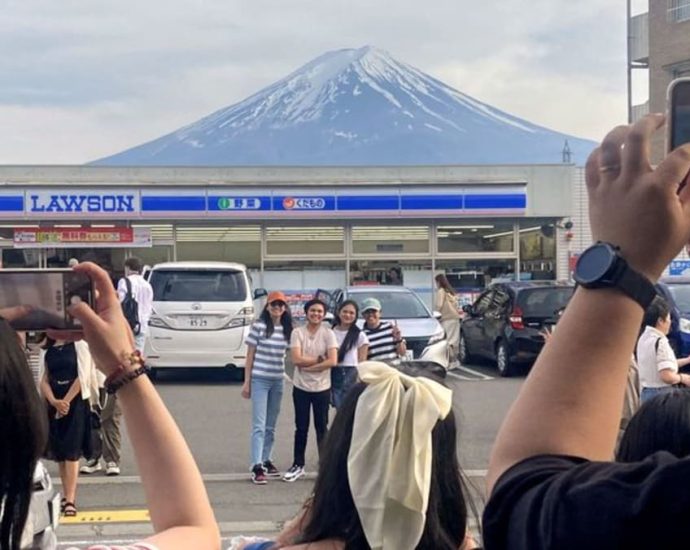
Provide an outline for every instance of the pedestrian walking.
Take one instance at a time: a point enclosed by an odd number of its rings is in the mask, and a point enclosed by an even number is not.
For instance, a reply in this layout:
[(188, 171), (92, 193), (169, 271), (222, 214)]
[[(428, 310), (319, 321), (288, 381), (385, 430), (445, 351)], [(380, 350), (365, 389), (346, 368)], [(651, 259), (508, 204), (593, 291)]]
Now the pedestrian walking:
[(460, 321), (460, 316), (458, 309), (456, 292), (450, 284), (445, 274), (439, 274), (434, 278), (438, 286), (435, 297), (435, 309), (441, 313), (441, 323), (445, 331), (449, 348), (450, 360), (449, 368), (454, 368), (459, 366), (459, 361), (458, 357), (459, 351)]
[(659, 393), (670, 390), (675, 384), (690, 386), (690, 376), (681, 374), (678, 368), (690, 364), (690, 358), (685, 358), (678, 360), (668, 340), (667, 335), (671, 326), (670, 309), (668, 303), (658, 295), (647, 309), (643, 319), (644, 329), (638, 340), (636, 349), (641, 389), (640, 399), (642, 403)]
[(320, 451), (327, 432), (331, 381), (329, 370), (336, 365), (338, 344), (333, 330), (322, 323), (326, 308), (325, 304), (316, 298), (305, 303), (306, 325), (293, 330), (290, 343), (291, 359), (294, 365), (293, 386), (293, 401), (295, 413), (295, 428), (293, 464), (283, 477), (284, 481), (292, 482), (304, 475), (305, 457), (310, 419), (310, 410), (313, 410), (314, 422), (318, 447)]
[(285, 370), (285, 353), (293, 331), (292, 319), (285, 294), (279, 291), (273, 291), (268, 294), (266, 304), (258, 320), (253, 323), (246, 339), (247, 355), (245, 366), (245, 380), (242, 390), (242, 396), (247, 399), (251, 399), (252, 408), (251, 459), (251, 481), (256, 484), (267, 484), (267, 477), (279, 477), (280, 473), (272, 462), (272, 452), (275, 436), (275, 427), (280, 410), (283, 393), (283, 381)]
[(46, 338), (39, 357), (39, 364), (42, 369), (40, 391), (48, 404), (49, 438), (46, 457), (58, 463), (64, 497), (61, 504), (61, 510), (65, 516), (72, 517), (77, 515), (76, 494), (80, 457), (91, 458), (94, 452), (92, 445), (90, 415), (90, 400), (96, 398), (97, 393), (96, 372), (94, 363), (87, 344), (83, 341), (69, 342)]
[(337, 356), (337, 365), (331, 369), (331, 403), (335, 408), (339, 409), (345, 396), (349, 390), (357, 381), (357, 366), (361, 361), (365, 361), (367, 357), (369, 341), (366, 335), (356, 324), (359, 314), (358, 304), (353, 300), (346, 300), (340, 304), (337, 310), (333, 328), (339, 348)]
[(362, 301), (362, 313), (365, 320), (363, 330), (369, 341), (367, 359), (372, 360), (383, 361), (391, 365), (400, 365), (400, 357), (405, 355), (407, 351), (406, 344), (397, 325), (391, 322), (385, 322), (381, 320), (382, 307), (380, 301), (374, 298), (368, 298)]

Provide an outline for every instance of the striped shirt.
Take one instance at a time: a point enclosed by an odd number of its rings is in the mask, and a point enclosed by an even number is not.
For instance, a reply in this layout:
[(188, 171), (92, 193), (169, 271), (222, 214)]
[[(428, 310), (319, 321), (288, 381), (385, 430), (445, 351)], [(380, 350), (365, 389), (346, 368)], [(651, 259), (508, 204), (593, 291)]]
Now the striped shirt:
[(257, 320), (252, 325), (245, 341), (246, 344), (256, 348), (251, 376), (266, 379), (282, 379), (285, 369), (285, 355), (288, 344), (284, 337), (283, 328), (280, 324), (274, 326), (274, 330), (270, 337), (266, 337), (266, 325), (262, 320)]
[(369, 340), (369, 345), (367, 359), (372, 360), (383, 361), (392, 365), (398, 365), (400, 362), (400, 358), (397, 353), (392, 323), (382, 321), (377, 328), (372, 329), (365, 323), (363, 330)]

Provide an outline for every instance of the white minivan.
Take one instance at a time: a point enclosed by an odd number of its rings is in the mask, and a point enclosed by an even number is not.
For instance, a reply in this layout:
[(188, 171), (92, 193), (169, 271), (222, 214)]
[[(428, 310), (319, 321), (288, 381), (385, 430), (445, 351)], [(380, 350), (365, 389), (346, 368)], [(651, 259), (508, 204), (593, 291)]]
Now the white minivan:
[[(155, 264), (146, 275), (153, 289), (153, 311), (149, 321), (144, 354), (153, 373), (162, 368), (208, 367), (229, 368), (242, 375), (246, 357), (245, 337), (254, 318), (254, 309), (249, 277), (245, 266), (239, 263), (186, 261)], [(255, 294), (260, 295), (262, 290), (257, 290)]]

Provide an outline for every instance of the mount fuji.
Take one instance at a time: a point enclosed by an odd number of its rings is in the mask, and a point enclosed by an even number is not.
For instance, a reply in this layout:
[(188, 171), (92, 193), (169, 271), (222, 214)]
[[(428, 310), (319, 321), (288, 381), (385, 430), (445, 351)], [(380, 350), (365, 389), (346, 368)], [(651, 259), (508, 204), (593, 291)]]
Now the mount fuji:
[(325, 53), (279, 81), (236, 104), (217, 111), (187, 126), (154, 140), (94, 162), (98, 165), (206, 165), (219, 166), (242, 165), (427, 165), (450, 164), (549, 164), (562, 162), (566, 139), (575, 164), (583, 164), (595, 143), (533, 124), (485, 104), (392, 57), (385, 51), (368, 46), (357, 49), (345, 49)]

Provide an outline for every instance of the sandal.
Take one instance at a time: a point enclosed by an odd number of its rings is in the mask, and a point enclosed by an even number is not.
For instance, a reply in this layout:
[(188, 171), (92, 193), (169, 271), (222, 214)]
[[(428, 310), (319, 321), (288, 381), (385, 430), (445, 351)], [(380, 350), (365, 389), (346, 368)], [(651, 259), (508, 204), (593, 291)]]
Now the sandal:
[(70, 502), (65, 502), (65, 504), (63, 510), (63, 515), (66, 517), (75, 517), (77, 514), (77, 509), (74, 503)]
[(62, 498), (60, 502), (60, 512), (63, 513), (64, 513), (65, 506), (67, 502), (66, 498)]

